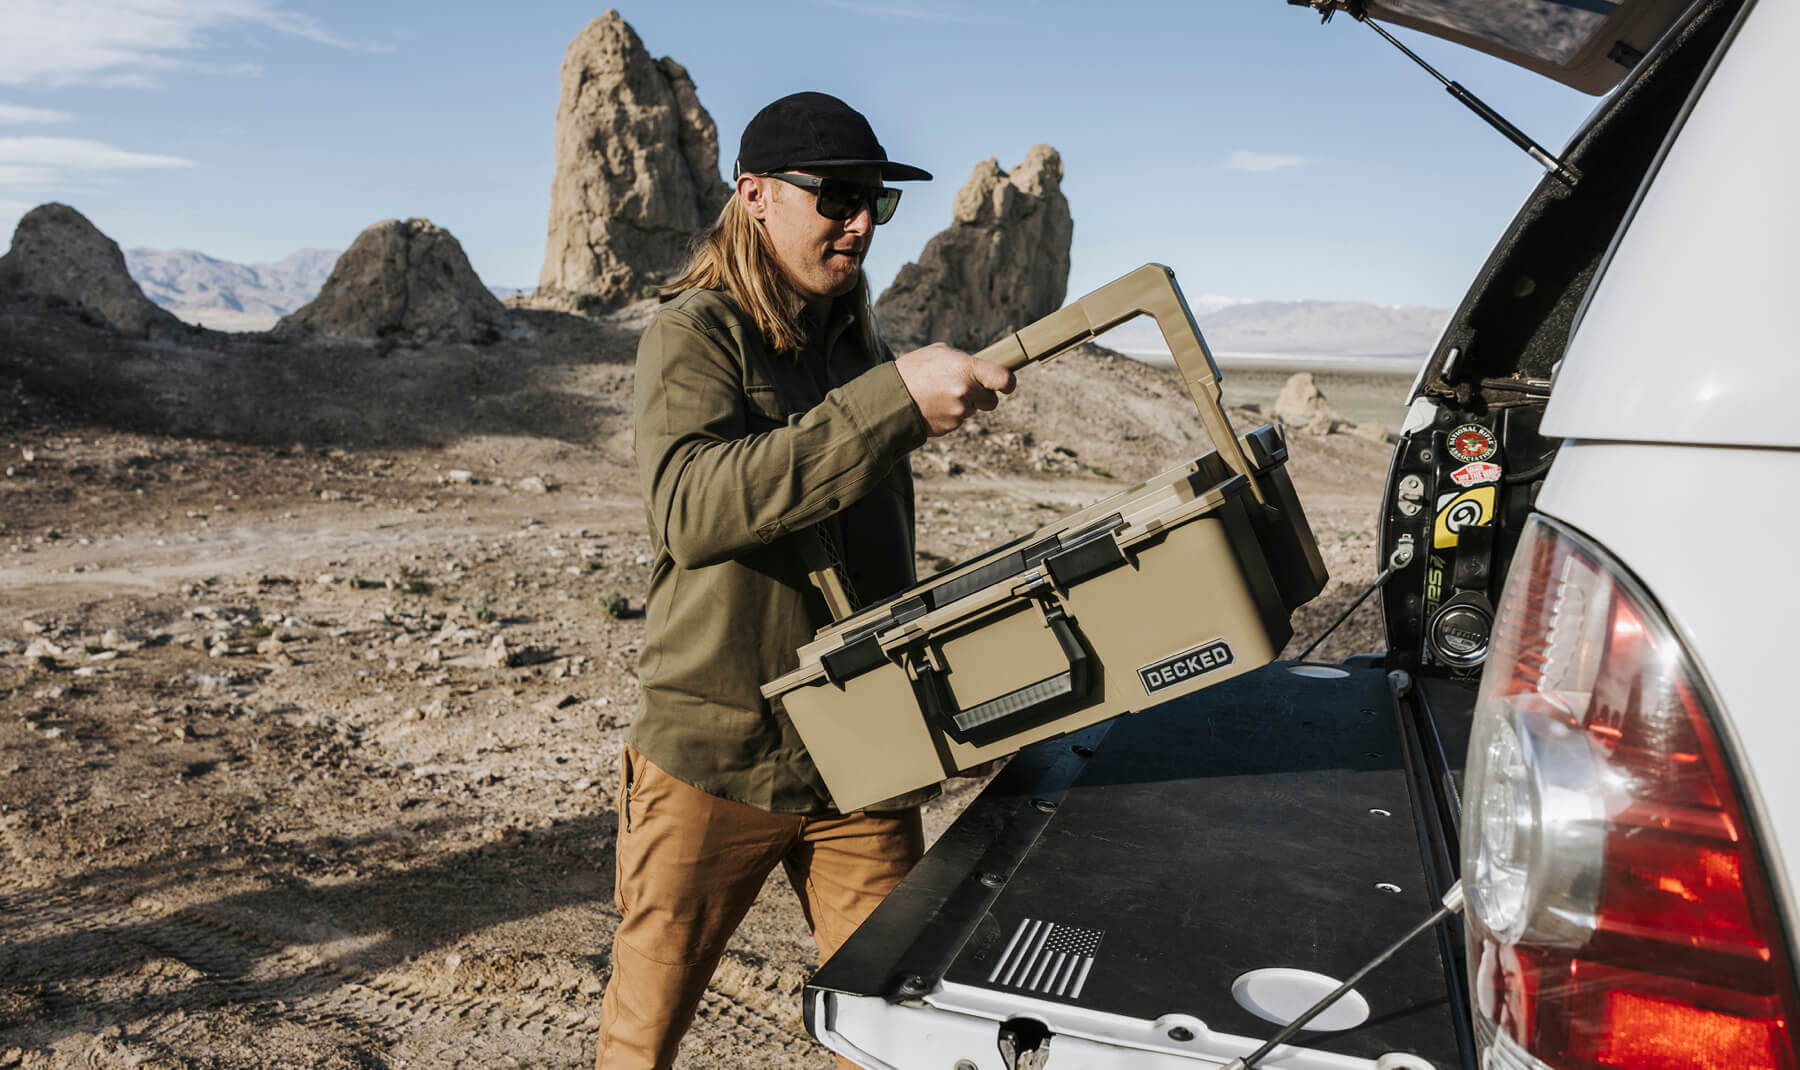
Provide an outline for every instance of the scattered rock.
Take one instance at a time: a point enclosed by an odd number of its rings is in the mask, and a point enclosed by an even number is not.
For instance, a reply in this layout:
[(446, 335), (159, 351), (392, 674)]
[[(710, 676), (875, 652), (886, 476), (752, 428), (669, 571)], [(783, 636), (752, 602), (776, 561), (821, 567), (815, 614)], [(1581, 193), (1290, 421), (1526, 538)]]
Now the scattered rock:
[(542, 494), (549, 492), (550, 488), (543, 479), (535, 476), (530, 476), (519, 480), (516, 484), (517, 488), (523, 491)]
[(1274, 415), (1282, 424), (1311, 434), (1320, 435), (1330, 433), (1336, 419), (1325, 397), (1318, 389), (1310, 372), (1300, 372), (1289, 377), (1275, 403)]
[(456, 469), (451, 469), (444, 475), (448, 482), (458, 484), (472, 484), (475, 480), (474, 473), (468, 470)]
[(215, 673), (187, 672), (183, 678), (196, 685), (202, 695), (210, 695), (241, 682), (239, 678), (227, 673)]
[(636, 33), (614, 9), (592, 20), (568, 45), (561, 72), (561, 93), (555, 123), (555, 155), (545, 261), (540, 275), (538, 299), (577, 311), (615, 307), (644, 296), (644, 289), (670, 280), (685, 264), (691, 239), (714, 221), (729, 192), (719, 178), (718, 132), (684, 67), (669, 58), (653, 59)]
[(1063, 167), (1057, 151), (1041, 143), (1030, 150), (1024, 162), (1010, 172), (1002, 171), (993, 157), (981, 162), (954, 201), (952, 226), (930, 239), (918, 262), (904, 265), (875, 306), (882, 332), (899, 351), (938, 340), (974, 351), (1062, 306), (1066, 294), (1073, 226), (1068, 203), (1060, 188)]
[[(1045, 443), (1033, 449), (1031, 456), (1033, 469), (1040, 471), (1064, 472), (1079, 470), (1078, 452), (1074, 449), (1064, 445), (1053, 443)], [(948, 467), (961, 468), (953, 463)], [(957, 474), (947, 470), (947, 474)]]
[(510, 667), (515, 664), (514, 655), (509, 649), (504, 637), (495, 635), (490, 643), (484, 660), (486, 665), (493, 668), (501, 668)]
[(277, 323), (276, 334), (286, 336), (316, 334), (363, 341), (458, 342), (471, 343), (496, 341), (508, 312), (478, 278), (458, 241), (447, 231), (424, 219), (382, 220), (364, 230), (340, 258), (317, 298)]
[(196, 330), (151, 302), (130, 275), (121, 249), (78, 211), (61, 203), (48, 203), (32, 209), (21, 218), (14, 233), (10, 252), (0, 259), (0, 290), (18, 291), (72, 306), (90, 318), (134, 338), (161, 338), (191, 334)]
[(67, 653), (66, 649), (45, 637), (40, 636), (30, 641), (25, 650), (25, 656), (29, 659), (53, 658), (61, 656)]
[(1397, 437), (1386, 423), (1361, 423), (1351, 427), (1351, 434), (1384, 444), (1391, 444), (1397, 441)]
[(133, 651), (141, 649), (146, 645), (144, 640), (136, 636), (126, 634), (115, 629), (106, 629), (99, 640), (100, 645), (109, 649), (119, 651)]

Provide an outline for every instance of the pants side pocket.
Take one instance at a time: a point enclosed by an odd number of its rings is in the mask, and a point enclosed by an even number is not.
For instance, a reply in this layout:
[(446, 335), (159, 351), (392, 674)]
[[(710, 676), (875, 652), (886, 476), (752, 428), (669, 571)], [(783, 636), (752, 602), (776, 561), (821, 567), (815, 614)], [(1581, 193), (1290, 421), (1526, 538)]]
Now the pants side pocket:
[(621, 753), (621, 782), (618, 809), (622, 834), (630, 832), (632, 827), (631, 812), (631, 795), (634, 782), (634, 774), (629, 750)]

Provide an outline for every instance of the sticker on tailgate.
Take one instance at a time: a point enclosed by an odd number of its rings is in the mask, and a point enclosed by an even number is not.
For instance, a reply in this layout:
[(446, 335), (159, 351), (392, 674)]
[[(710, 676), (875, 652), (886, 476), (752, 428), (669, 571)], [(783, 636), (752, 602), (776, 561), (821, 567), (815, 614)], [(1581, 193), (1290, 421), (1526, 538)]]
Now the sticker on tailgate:
[(1106, 931), (1025, 918), (1020, 922), (1007, 946), (987, 977), (987, 982), (1074, 1000), (1079, 999)]
[(1232, 650), (1223, 639), (1215, 639), (1137, 669), (1146, 693), (1152, 695), (1232, 664), (1234, 657)]

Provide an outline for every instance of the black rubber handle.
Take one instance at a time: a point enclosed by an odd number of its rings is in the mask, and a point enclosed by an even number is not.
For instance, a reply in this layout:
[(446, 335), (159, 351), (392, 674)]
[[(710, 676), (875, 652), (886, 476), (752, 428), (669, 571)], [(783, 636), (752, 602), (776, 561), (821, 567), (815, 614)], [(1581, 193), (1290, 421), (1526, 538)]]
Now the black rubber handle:
[(1085, 697), (1091, 684), (1090, 656), (1060, 606), (1051, 606), (1045, 609), (1046, 621), (1068, 664), (1066, 670), (969, 708), (958, 708), (943, 678), (943, 674), (929, 665), (915, 664), (913, 686), (922, 714), (958, 743), (988, 743), (1016, 731), (1057, 708)]

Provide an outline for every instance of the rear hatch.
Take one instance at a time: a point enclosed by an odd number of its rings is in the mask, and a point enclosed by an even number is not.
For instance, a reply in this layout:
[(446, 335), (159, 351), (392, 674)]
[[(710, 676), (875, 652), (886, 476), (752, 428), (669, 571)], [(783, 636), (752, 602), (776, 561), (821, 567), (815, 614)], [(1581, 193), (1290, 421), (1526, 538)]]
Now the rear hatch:
[(1411, 28), (1497, 57), (1587, 93), (1601, 95), (1616, 87), (1691, 4), (1692, 0), (1370, 0), (1323, 0), (1310, 6), (1365, 14), (1377, 20)]

